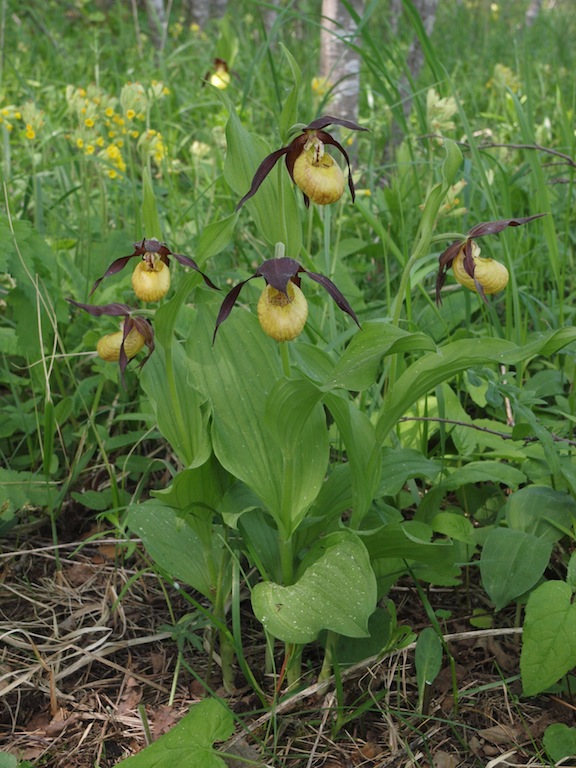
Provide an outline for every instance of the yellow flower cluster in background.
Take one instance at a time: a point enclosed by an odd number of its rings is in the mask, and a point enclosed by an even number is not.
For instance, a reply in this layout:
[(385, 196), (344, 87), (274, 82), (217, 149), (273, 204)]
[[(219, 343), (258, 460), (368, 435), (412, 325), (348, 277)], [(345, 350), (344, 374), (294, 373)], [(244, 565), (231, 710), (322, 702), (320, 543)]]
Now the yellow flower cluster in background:
[(140, 83), (127, 83), (122, 88), (119, 97), (111, 95), (95, 83), (86, 88), (70, 86), (66, 90), (66, 99), (69, 111), (75, 118), (76, 126), (68, 137), (74, 146), (88, 156), (95, 155), (105, 163), (107, 175), (111, 178), (117, 178), (123, 175), (126, 169), (125, 153), (131, 142), (136, 142), (135, 146), (143, 156), (143, 160), (150, 158), (159, 166), (166, 154), (165, 145), (161, 133), (148, 127), (151, 106), (170, 92), (160, 81), (153, 81), (148, 87)]
[(40, 130), (44, 124), (44, 113), (32, 102), (27, 102), (23, 106), (9, 105), (0, 108), (0, 124), (8, 133), (12, 134), (16, 133), (28, 141), (32, 141), (37, 138)]

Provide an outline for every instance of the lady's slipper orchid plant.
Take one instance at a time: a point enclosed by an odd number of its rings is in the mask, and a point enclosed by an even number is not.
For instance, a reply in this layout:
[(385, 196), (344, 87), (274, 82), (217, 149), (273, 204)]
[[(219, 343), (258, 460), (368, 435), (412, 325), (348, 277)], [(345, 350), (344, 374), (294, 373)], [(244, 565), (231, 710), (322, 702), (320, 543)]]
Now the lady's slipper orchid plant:
[(546, 215), (542, 213), (522, 218), (515, 218), (481, 223), (470, 229), (463, 241), (457, 241), (451, 244), (439, 257), (439, 267), (436, 284), (436, 304), (441, 305), (441, 289), (445, 281), (448, 269), (452, 266), (455, 278), (458, 283), (478, 293), (484, 302), (488, 303), (485, 295), (497, 293), (506, 287), (509, 277), (508, 271), (504, 265), (490, 258), (484, 258), (480, 256), (480, 249), (474, 238), (482, 237), (486, 235), (499, 233), (508, 227), (514, 227), (519, 226)]
[(285, 156), (286, 166), (292, 180), (302, 191), (306, 208), (311, 201), (323, 205), (335, 202), (342, 196), (344, 188), (344, 177), (339, 165), (325, 151), (326, 143), (335, 147), (344, 155), (348, 169), (348, 185), (354, 202), (355, 192), (349, 157), (343, 146), (323, 129), (332, 124), (358, 131), (368, 130), (351, 121), (331, 116), (323, 116), (313, 121), (288, 145), (273, 152), (264, 159), (256, 171), (249, 191), (238, 203), (236, 210), (240, 209), (243, 204), (255, 194), (264, 180), (281, 157)]
[(185, 255), (171, 252), (165, 243), (161, 243), (155, 237), (134, 243), (134, 252), (127, 256), (121, 257), (112, 262), (104, 274), (93, 285), (90, 295), (94, 292), (104, 278), (117, 273), (122, 270), (130, 259), (140, 256), (142, 260), (135, 268), (132, 278), (132, 284), (137, 297), (146, 302), (158, 301), (166, 294), (170, 286), (169, 257), (171, 256), (184, 266), (190, 267), (199, 273), (209, 287), (219, 290), (191, 258)]
[(135, 314), (133, 309), (126, 304), (114, 303), (103, 305), (90, 305), (81, 303), (71, 299), (67, 299), (68, 302), (97, 317), (104, 315), (110, 316), (123, 317), (121, 330), (101, 337), (97, 344), (97, 353), (104, 360), (110, 362), (118, 362), (122, 380), (129, 361), (146, 345), (148, 349), (148, 355), (140, 364), (140, 368), (145, 364), (154, 350), (154, 335), (152, 327), (149, 321)]
[(300, 288), (299, 273), (305, 273), (313, 280), (322, 285), (341, 309), (352, 317), (359, 327), (358, 319), (348, 302), (331, 280), (324, 276), (304, 269), (296, 260), (288, 257), (280, 257), (264, 261), (252, 276), (234, 286), (223, 300), (216, 322), (214, 341), (219, 327), (230, 313), (244, 285), (249, 281), (257, 277), (264, 277), (266, 285), (258, 304), (258, 316), (261, 326), (266, 334), (278, 341), (290, 341), (297, 337), (303, 329), (306, 322), (308, 311), (306, 300)]

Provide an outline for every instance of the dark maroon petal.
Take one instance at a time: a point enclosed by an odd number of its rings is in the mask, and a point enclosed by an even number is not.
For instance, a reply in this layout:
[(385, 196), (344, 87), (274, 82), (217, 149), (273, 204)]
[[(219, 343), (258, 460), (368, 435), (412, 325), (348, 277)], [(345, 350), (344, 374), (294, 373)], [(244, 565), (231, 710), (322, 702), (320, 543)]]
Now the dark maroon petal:
[(305, 130), (309, 130), (322, 129), (330, 125), (338, 125), (352, 130), (363, 131), (368, 131), (368, 129), (364, 128), (353, 122), (348, 120), (342, 119), (332, 116), (326, 115), (315, 120), (307, 126)]
[(155, 348), (154, 339), (154, 334), (153, 329), (149, 320), (145, 318), (137, 316), (132, 316), (133, 325), (144, 338), (145, 343), (152, 352)]
[(134, 325), (144, 338), (145, 343), (149, 351), (146, 357), (139, 363), (138, 368), (142, 368), (149, 359), (155, 349), (154, 334), (153, 329), (149, 320), (137, 316), (132, 318), (134, 322)]
[(479, 224), (472, 228), (468, 233), (468, 237), (480, 237), (485, 235), (498, 233), (509, 227), (516, 227), (547, 215), (547, 213), (539, 213), (528, 217), (520, 218), (513, 218), (509, 219), (485, 222)]
[(212, 343), (214, 344), (217, 332), (219, 327), (229, 315), (244, 285), (250, 280), (258, 276), (255, 274), (233, 287), (225, 297), (221, 305), (216, 322)]
[(436, 282), (436, 302), (439, 307), (442, 303), (440, 293), (445, 281), (448, 269), (449, 269), (461, 248), (464, 243), (460, 241), (455, 241), (443, 251), (439, 257), (439, 267)]
[(124, 373), (129, 361), (128, 360), (125, 350), (125, 341), (129, 333), (135, 326), (134, 318), (130, 317), (127, 317), (123, 325), (123, 335), (119, 353), (119, 363), (121, 382), (123, 386), (125, 386), (124, 379)]
[(447, 269), (451, 266), (452, 262), (457, 255), (459, 251), (463, 244), (463, 241), (456, 241), (446, 248), (444, 252), (440, 255), (439, 260), (439, 264), (442, 269)]
[(323, 275), (303, 270), (311, 279), (312, 279), (318, 283), (328, 292), (340, 309), (349, 314), (358, 326), (360, 328), (360, 324), (352, 308), (343, 295), (331, 280)]
[(266, 157), (255, 172), (250, 189), (237, 205), (235, 210), (238, 211), (246, 201), (254, 195), (266, 177), (270, 172), (280, 157), (287, 153), (290, 149), (290, 145), (275, 151)]
[(319, 131), (318, 138), (325, 143), (335, 146), (344, 156), (348, 167), (348, 183), (353, 203), (355, 200), (355, 190), (353, 182), (349, 157), (343, 146), (327, 133), (323, 131)]
[(208, 277), (198, 266), (195, 261), (191, 258), (182, 254), (170, 253), (179, 263), (183, 265), (191, 268), (198, 272), (202, 277), (207, 285), (212, 288), (216, 290), (220, 290)]
[(130, 259), (142, 254), (144, 252), (138, 249), (133, 253), (131, 255), (122, 257), (116, 260), (110, 265), (106, 271), (94, 284), (90, 292), (91, 296), (104, 278), (117, 273), (123, 269)]
[(473, 239), (468, 239), (465, 243), (464, 248), (464, 252), (463, 265), (465, 270), (467, 274), (477, 282), (475, 279), (475, 262), (473, 256)]
[(132, 308), (125, 304), (119, 303), (112, 303), (104, 305), (91, 305), (81, 303), (69, 298), (65, 299), (70, 303), (86, 311), (90, 314), (98, 317), (103, 315), (112, 316), (120, 316), (129, 317), (132, 311)]
[(302, 269), (301, 265), (294, 259), (287, 257), (282, 257), (265, 261), (256, 272), (256, 276), (261, 276), (265, 278), (266, 282), (279, 291), (286, 293), (288, 281), (295, 277)]
[(294, 183), (294, 178), (293, 171), (296, 160), (301, 154), (308, 139), (307, 135), (303, 134), (294, 139), (293, 141), (289, 146), (286, 155), (285, 162), (291, 179)]

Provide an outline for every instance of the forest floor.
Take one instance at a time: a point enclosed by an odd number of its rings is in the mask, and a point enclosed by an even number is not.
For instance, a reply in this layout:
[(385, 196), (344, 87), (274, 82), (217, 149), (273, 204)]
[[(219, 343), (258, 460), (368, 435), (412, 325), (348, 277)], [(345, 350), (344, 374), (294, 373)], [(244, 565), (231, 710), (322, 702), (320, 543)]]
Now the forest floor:
[[(197, 647), (187, 644), (181, 657), (171, 627), (191, 611), (189, 605), (146, 567), (138, 548), (125, 562), (118, 559), (118, 543), (112, 538), (62, 541), (56, 549), (49, 539), (35, 532), (17, 546), (13, 538), (3, 538), (0, 554), (0, 746), (24, 761), (50, 768), (110, 768), (168, 731), (206, 693), (201, 681), (208, 673), (209, 641), (199, 633)], [(514, 611), (497, 613), (498, 627), (474, 631), (469, 622), (472, 610), (487, 600), (479, 587), (468, 586), (465, 594), (459, 589), (430, 589), (428, 596), (435, 610), (443, 609), (452, 616), (445, 628), (452, 661), (446, 659), (419, 713), (413, 645), (379, 659), (373, 658), (342, 672), (341, 688), (334, 679), (318, 686), (314, 657), (304, 660), (309, 675), (300, 690), (267, 711), (239, 674), (236, 691), (230, 696), (219, 687), (218, 667), (214, 663), (209, 686), (223, 698), (243, 724), (229, 743), (216, 745), (223, 753), (238, 755), (238, 759), (223, 758), (228, 766), (281, 766), (287, 768), (380, 768), (412, 766), (439, 768), (548, 765), (539, 747), (544, 729), (555, 721), (574, 725), (576, 705), (551, 694), (523, 700), (519, 675), (520, 633), (514, 629)], [(400, 621), (418, 631), (429, 624), (417, 593), (407, 583), (392, 592)], [(253, 671), (264, 667), (264, 639), (255, 628), (246, 655)], [(273, 693), (274, 681), (261, 680), (262, 685)]]

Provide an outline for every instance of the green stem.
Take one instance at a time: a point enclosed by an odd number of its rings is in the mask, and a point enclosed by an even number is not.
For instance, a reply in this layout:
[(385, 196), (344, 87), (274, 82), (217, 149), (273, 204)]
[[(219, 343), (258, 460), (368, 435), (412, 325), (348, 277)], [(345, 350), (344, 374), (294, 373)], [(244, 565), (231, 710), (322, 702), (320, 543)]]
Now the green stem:
[[(323, 243), (324, 265), (325, 276), (332, 279), (332, 269), (333, 265), (331, 257), (331, 209), (330, 205), (325, 205), (323, 209), (324, 237)], [(330, 339), (336, 339), (336, 325), (335, 308), (333, 302), (329, 301), (327, 304), (328, 310), (328, 318), (330, 335)]]
[(334, 651), (337, 640), (337, 634), (331, 630), (328, 630), (326, 638), (325, 651), (322, 667), (318, 679), (318, 683), (328, 679), (332, 673), (334, 658)]

